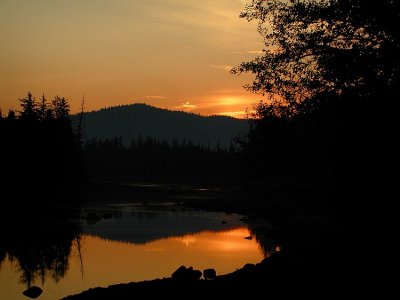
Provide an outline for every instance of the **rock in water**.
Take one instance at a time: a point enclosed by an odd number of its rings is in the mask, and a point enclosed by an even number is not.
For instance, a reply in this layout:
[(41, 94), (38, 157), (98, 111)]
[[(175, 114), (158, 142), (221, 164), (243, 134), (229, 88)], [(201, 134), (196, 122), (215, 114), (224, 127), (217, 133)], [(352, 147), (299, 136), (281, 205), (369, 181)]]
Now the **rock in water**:
[(38, 297), (42, 294), (43, 290), (39, 287), (35, 286), (33, 286), (23, 292), (23, 296), (24, 295), (27, 297), (34, 299)]

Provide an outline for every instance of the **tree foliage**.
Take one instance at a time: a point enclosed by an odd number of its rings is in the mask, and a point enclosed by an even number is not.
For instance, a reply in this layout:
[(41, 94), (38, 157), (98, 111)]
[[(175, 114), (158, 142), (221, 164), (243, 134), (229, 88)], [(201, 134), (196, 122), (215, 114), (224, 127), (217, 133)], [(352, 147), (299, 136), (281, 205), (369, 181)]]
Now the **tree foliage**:
[(0, 117), (0, 136), (2, 144), (0, 153), (4, 160), (2, 171), (6, 174), (5, 186), (16, 189), (16, 196), (27, 196), (37, 197), (41, 200), (53, 199), (60, 195), (63, 190), (68, 189), (72, 191), (71, 187), (78, 184), (83, 178), (83, 173), (80, 149), (81, 142), (78, 136), (74, 131), (69, 118), (69, 103), (64, 97), (57, 97), (49, 104), (43, 94), (39, 102), (29, 91), (26, 97), (20, 99), (21, 111), (10, 110), (6, 118)]
[(57, 119), (67, 119), (69, 115), (70, 109), (68, 101), (63, 97), (56, 96), (52, 101), (52, 105), (54, 117)]
[(38, 107), (36, 100), (33, 96), (31, 92), (28, 92), (26, 97), (24, 98), (19, 99), (22, 110), (18, 113), (20, 113), (20, 119), (23, 120), (30, 122), (28, 121), (33, 121), (36, 119), (38, 111), (37, 109)]
[(353, 182), (356, 177), (361, 184), (372, 170), (382, 164), (382, 156), (377, 155), (387, 143), (382, 134), (392, 127), (385, 125), (394, 102), (398, 97), (398, 88), (400, 81), (400, 31), (397, 25), (400, 20), (400, 2), (391, 0), (373, 1), (351, 0), (253, 0), (246, 7), (240, 17), (258, 22), (258, 30), (265, 44), (263, 54), (234, 68), (232, 72), (236, 74), (250, 72), (255, 75), (254, 83), (246, 86), (248, 90), (266, 96), (270, 100), (255, 105), (251, 120), (250, 132), (240, 143), (250, 162), (251, 168), (258, 169), (258, 174), (267, 174), (273, 178), (280, 176), (286, 178), (297, 172), (297, 178), (304, 178), (305, 173), (324, 178), (334, 178)]
[(87, 163), (88, 175), (93, 178), (142, 178), (153, 179), (159, 177), (170, 178), (183, 178), (187, 179), (200, 178), (231, 178), (235, 177), (240, 166), (238, 160), (238, 154), (232, 144), (229, 149), (217, 147), (212, 148), (196, 144), (189, 140), (183, 139), (181, 140), (175, 139), (171, 141), (148, 137), (139, 134), (137, 138), (132, 139), (129, 146), (125, 146), (121, 137), (110, 139), (100, 140), (93, 138), (85, 143), (84, 148)]
[(249, 20), (258, 20), (258, 31), (262, 36), (265, 46), (262, 55), (233, 69), (233, 73), (251, 72), (256, 75), (254, 82), (247, 86), (248, 90), (273, 97), (276, 102), (282, 102), (298, 108), (299, 103), (322, 93), (331, 92), (339, 95), (351, 90), (361, 95), (367, 96), (383, 89), (392, 89), (399, 84), (400, 53), (400, 41), (399, 37), (400, 1), (390, 0), (371, 1), (353, 0), (253, 0), (240, 16)]

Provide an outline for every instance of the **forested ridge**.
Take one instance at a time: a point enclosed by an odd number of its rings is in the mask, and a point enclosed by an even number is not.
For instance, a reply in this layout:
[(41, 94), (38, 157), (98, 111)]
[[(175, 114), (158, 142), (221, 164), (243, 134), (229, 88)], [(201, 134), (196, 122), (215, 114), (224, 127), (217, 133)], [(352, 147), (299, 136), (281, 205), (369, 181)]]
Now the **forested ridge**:
[[(236, 136), (248, 131), (248, 125), (246, 120), (233, 118), (226, 116), (203, 116), (181, 111), (175, 111), (153, 107), (145, 104), (138, 103), (134, 104), (104, 108), (97, 111), (87, 112), (83, 113), (83, 133), (86, 140), (94, 138), (102, 140), (120, 137), (124, 145), (128, 146), (133, 138), (137, 138), (140, 134), (145, 137), (150, 137), (171, 142), (176, 139), (181, 140), (185, 139), (191, 141), (195, 144), (213, 148), (218, 147), (229, 147), (232, 139)], [(72, 118), (75, 124), (80, 117), (76, 115)]]

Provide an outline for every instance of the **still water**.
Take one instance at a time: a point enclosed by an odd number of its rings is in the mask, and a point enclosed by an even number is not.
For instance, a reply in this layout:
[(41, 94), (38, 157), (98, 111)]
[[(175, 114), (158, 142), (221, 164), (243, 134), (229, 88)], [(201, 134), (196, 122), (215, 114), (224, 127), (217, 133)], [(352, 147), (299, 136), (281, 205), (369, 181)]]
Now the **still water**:
[[(78, 217), (68, 219), (61, 227), (62, 238), (58, 237), (54, 243), (50, 237), (39, 242), (29, 243), (11, 242), (12, 246), (0, 245), (0, 299), (29, 299), (21, 294), (30, 285), (37, 285), (43, 289), (43, 293), (38, 299), (57, 299), (98, 286), (104, 287), (113, 284), (167, 277), (181, 265), (192, 266), (196, 269), (216, 268), (218, 274), (225, 274), (233, 271), (247, 263), (256, 263), (261, 261), (266, 254), (255, 239), (244, 239), (252, 234), (248, 227), (240, 221), (240, 215), (183, 209), (168, 203), (156, 205), (139, 205), (131, 204), (95, 205), (82, 209)], [(71, 224), (73, 230), (66, 229), (66, 224)], [(47, 226), (60, 226), (49, 222)]]

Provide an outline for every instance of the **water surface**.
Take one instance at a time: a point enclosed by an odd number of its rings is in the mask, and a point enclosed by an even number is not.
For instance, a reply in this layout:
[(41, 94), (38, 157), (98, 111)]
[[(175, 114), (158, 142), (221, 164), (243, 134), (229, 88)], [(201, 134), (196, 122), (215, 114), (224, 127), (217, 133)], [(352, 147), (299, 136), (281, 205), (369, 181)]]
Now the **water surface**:
[[(30, 285), (37, 285), (45, 291), (38, 299), (57, 299), (98, 286), (104, 287), (114, 284), (168, 277), (181, 265), (192, 266), (196, 269), (216, 268), (218, 274), (225, 274), (233, 271), (247, 263), (256, 263), (262, 260), (265, 254), (255, 238), (250, 240), (244, 238), (253, 235), (246, 225), (240, 222), (240, 215), (189, 210), (167, 204), (159, 205), (147, 205), (119, 204), (107, 205), (93, 205), (82, 210), (81, 218), (68, 220), (79, 228), (79, 232), (62, 232), (66, 239), (51, 243), (42, 242), (31, 248), (27, 246), (24, 250), (14, 245), (8, 250), (5, 244), (0, 267), (0, 299), (28, 299), (21, 294)], [(97, 220), (82, 219), (90, 213), (102, 217)]]

